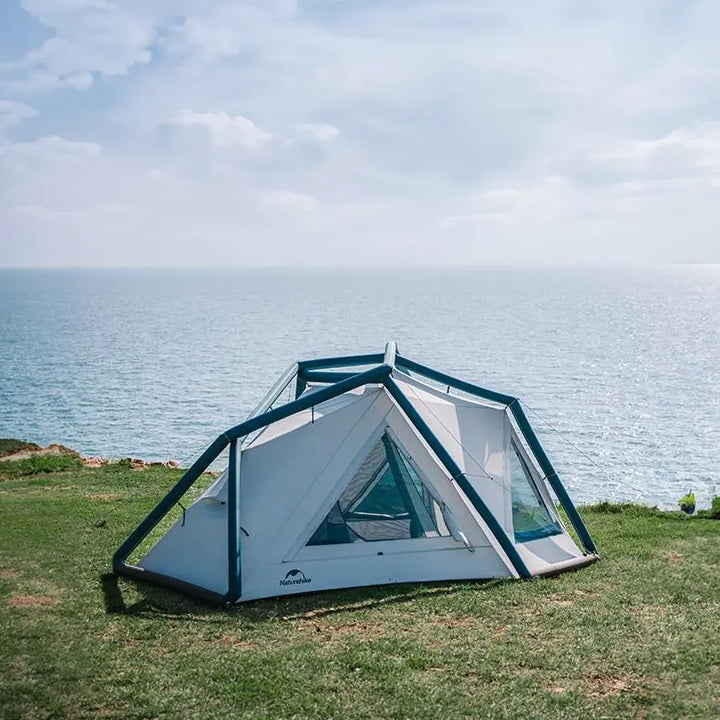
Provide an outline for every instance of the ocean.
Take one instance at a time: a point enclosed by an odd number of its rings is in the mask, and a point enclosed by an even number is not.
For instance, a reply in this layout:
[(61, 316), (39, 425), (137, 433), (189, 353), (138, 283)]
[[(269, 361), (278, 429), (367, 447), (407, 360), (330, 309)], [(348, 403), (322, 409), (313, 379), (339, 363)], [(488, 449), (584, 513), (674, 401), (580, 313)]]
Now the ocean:
[(382, 351), (386, 340), (394, 339), (404, 355), (483, 386), (518, 396), (575, 501), (629, 500), (670, 507), (691, 488), (703, 508), (720, 489), (720, 266), (666, 266), (647, 268), (594, 268), (350, 269), (0, 270), (0, 436), (66, 444), (86, 455), (188, 461), (221, 431), (243, 419), (278, 376), (294, 360), (327, 355)]

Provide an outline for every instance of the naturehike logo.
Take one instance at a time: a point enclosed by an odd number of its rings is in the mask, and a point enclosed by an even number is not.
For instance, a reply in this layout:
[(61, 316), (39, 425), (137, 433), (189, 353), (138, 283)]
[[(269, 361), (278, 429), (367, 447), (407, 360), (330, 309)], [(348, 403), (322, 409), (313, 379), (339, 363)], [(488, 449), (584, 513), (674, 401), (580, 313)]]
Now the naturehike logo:
[(280, 580), (280, 586), (296, 585), (301, 584), (310, 583), (312, 578), (307, 578), (301, 570), (297, 569), (289, 570), (284, 579)]

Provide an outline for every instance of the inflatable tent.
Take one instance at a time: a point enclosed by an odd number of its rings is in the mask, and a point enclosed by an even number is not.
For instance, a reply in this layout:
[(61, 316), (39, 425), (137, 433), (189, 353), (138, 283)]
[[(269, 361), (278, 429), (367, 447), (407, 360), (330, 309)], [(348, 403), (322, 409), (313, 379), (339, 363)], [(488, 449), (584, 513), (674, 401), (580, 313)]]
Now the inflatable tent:
[[(598, 559), (595, 545), (516, 398), (479, 387), (428, 368), (399, 354), (394, 343), (388, 343), (385, 353), (309, 360), (291, 366), (246, 421), (220, 434), (116, 552), (112, 564), (117, 573), (169, 586), (212, 601), (230, 603), (318, 590), (389, 583), (548, 575), (586, 565)], [(228, 462), (224, 472), (176, 521), (135, 565), (127, 561), (130, 555), (229, 445)], [(573, 537), (558, 510), (558, 503), (575, 532)]]

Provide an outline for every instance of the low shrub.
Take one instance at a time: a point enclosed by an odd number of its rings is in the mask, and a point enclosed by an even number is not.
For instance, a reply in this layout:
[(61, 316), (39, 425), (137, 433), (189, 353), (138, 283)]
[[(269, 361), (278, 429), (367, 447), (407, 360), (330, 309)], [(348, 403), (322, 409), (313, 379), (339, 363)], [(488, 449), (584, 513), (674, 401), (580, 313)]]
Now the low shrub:
[(44, 455), (37, 455), (20, 460), (0, 462), (0, 480), (14, 478), (78, 469), (82, 467), (82, 459), (75, 455), (63, 455), (48, 454)]
[(681, 497), (678, 503), (679, 506), (682, 511), (689, 515), (691, 515), (695, 512), (696, 500), (694, 493), (690, 490), (685, 496)]
[(601, 514), (623, 514), (635, 517), (642, 517), (661, 516), (666, 513), (656, 507), (652, 507), (633, 503), (620, 503), (604, 501), (597, 503), (584, 506), (580, 509)]

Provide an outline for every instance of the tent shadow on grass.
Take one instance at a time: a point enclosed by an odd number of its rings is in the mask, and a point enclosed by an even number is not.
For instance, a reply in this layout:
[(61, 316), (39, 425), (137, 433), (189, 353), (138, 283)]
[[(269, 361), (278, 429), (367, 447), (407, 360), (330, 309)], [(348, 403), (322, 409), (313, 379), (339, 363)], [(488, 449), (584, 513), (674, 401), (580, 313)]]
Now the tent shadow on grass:
[[(421, 584), (415, 583), (407, 584), (361, 587), (335, 591), (327, 591), (260, 600), (247, 605), (233, 605), (228, 608), (222, 608), (201, 602), (159, 587), (120, 578), (115, 573), (104, 573), (100, 577), (106, 613), (151, 617), (164, 617), (177, 620), (196, 621), (207, 621), (214, 618), (219, 622), (224, 622), (225, 618), (239, 615), (252, 622), (260, 623), (271, 620), (311, 620), (353, 610), (365, 610), (412, 602), (418, 599), (457, 593), (464, 585), (485, 588), (507, 582), (502, 579), (446, 583)], [(123, 594), (123, 586), (131, 586), (142, 595), (141, 599), (128, 605)]]

